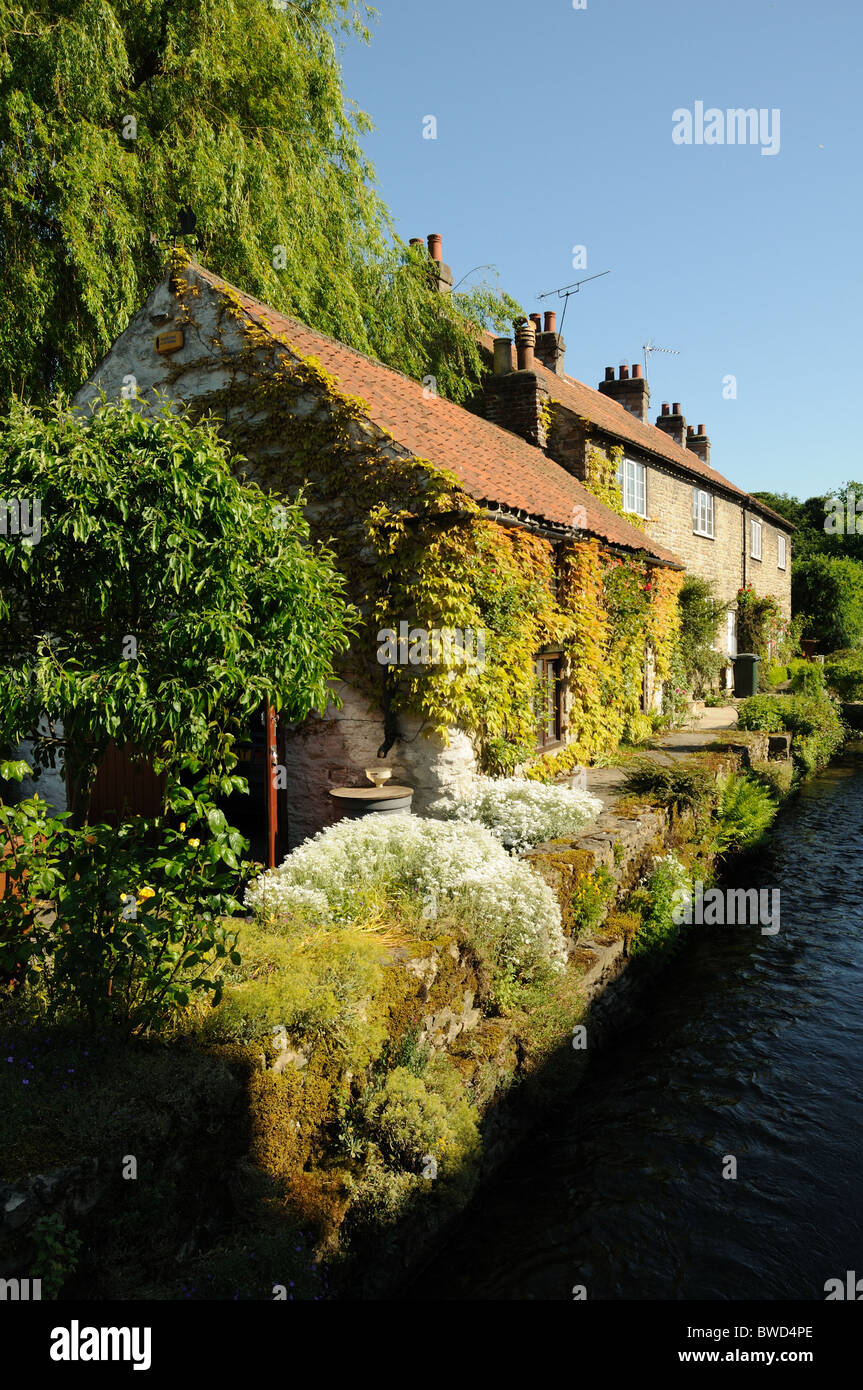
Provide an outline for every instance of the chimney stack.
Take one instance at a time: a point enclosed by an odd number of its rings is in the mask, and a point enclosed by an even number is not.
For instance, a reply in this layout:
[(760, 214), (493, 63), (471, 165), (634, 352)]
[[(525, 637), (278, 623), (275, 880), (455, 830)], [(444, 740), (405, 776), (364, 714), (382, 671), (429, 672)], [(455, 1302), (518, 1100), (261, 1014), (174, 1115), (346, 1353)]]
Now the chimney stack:
[(598, 389), (601, 393), (616, 401), (643, 423), (647, 423), (649, 407), (649, 388), (641, 364), (633, 364), (631, 370), (627, 364), (621, 364), (617, 380), (613, 366), (605, 368), (605, 380), (599, 383)]
[(704, 464), (709, 465), (710, 459), (710, 441), (704, 424), (698, 424), (697, 431), (691, 426), (687, 427), (686, 447), (695, 454)]
[(545, 311), (544, 317), (539, 313), (531, 313), (530, 318), (536, 329), (535, 356), (546, 369), (558, 375), (563, 375), (564, 371), (565, 343), (562, 337), (556, 330), (556, 311)]
[(663, 403), (660, 416), (656, 418), (656, 426), (671, 437), (682, 448), (687, 447), (687, 428), (685, 419), (682, 412), (680, 403), (674, 403), (671, 411), (667, 403)]
[(451, 292), (454, 281), (452, 270), (442, 259), (442, 234), (429, 234), (427, 240), (429, 258), (433, 263), (437, 279), (437, 288), (441, 294)]

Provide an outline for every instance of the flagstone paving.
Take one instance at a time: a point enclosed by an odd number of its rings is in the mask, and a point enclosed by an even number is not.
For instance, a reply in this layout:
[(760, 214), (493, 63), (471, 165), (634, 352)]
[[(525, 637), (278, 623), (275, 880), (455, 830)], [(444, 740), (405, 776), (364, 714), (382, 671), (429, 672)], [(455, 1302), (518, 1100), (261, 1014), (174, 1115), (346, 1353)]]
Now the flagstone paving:
[[(686, 728), (662, 735), (653, 740), (645, 752), (659, 761), (668, 763), (701, 750), (715, 739), (717, 733), (735, 728), (737, 724), (737, 710), (735, 705), (706, 708), (694, 714)], [(586, 768), (586, 789), (601, 800), (606, 809), (610, 808), (620, 795), (626, 772), (626, 766)]]

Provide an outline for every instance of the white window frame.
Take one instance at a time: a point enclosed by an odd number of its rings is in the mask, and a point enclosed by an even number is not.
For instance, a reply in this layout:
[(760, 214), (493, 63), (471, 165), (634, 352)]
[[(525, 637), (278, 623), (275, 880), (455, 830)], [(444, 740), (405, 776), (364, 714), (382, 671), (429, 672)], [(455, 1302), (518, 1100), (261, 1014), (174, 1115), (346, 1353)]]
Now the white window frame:
[(780, 533), (777, 536), (777, 567), (784, 571), (787, 567), (787, 544), (786, 537)]
[(619, 463), (617, 478), (621, 491), (623, 510), (646, 518), (646, 465), (635, 460), (623, 456)]
[(693, 534), (715, 539), (714, 495), (706, 490), (693, 487)]
[(762, 560), (762, 523), (754, 519), (750, 519), (750, 558), (758, 560)]

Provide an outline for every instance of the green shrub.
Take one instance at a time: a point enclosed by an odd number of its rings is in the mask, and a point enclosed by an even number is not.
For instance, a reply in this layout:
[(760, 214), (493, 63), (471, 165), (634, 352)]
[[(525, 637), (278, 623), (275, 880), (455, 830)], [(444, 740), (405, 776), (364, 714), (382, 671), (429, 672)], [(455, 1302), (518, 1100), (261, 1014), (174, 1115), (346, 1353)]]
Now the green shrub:
[(835, 653), (826, 659), (823, 668), (826, 685), (843, 700), (851, 702), (863, 700), (863, 652), (854, 652), (849, 654), (841, 654)]
[(648, 743), (654, 734), (654, 726), (651, 716), (641, 713), (637, 713), (629, 716), (623, 734), (623, 741), (633, 745), (642, 745)]
[(82, 1240), (76, 1231), (67, 1229), (63, 1217), (57, 1212), (52, 1212), (41, 1217), (35, 1224), (33, 1230), (34, 1253), (33, 1264), (34, 1275), (41, 1279), (46, 1298), (51, 1299), (57, 1297), (77, 1266)]
[[(247, 866), (238, 857), (247, 844), (209, 799), (207, 783), (201, 782), (193, 789), (172, 785), (170, 806), (188, 819), (176, 830), (167, 817), (139, 818), (116, 826), (92, 825), (71, 829), (64, 816), (51, 816), (40, 797), (28, 798), (13, 807), (0, 803), (0, 837), (14, 847), (4, 862), (6, 889), (0, 904), (0, 968), (24, 983), (35, 1007), (47, 1010), (48, 1017), (86, 1018), (91, 1027), (112, 1026), (131, 1032), (167, 1024), (197, 996), (219, 1002), (224, 964), (239, 961), (234, 934), (224, 923), (241, 906), (233, 895)], [(3, 763), (0, 772), (6, 779), (18, 776), (21, 765)], [(44, 911), (45, 899), (54, 904), (55, 912)]]
[(417, 1174), (443, 1177), (456, 1174), (461, 1164), (477, 1155), (479, 1143), (478, 1116), (466, 1099), (458, 1075), (445, 1059), (433, 1059), (421, 1078), (402, 1066), (388, 1073), (382, 1086), (368, 1089), (357, 1106), (355, 1118), (360, 1120), (368, 1140), (376, 1145), (388, 1166)]
[(783, 665), (773, 664), (767, 669), (766, 676), (767, 684), (773, 688), (789, 680), (789, 668)]
[(727, 606), (715, 597), (711, 584), (700, 577), (688, 574), (681, 588), (678, 600), (681, 622), (678, 647), (686, 684), (697, 698), (701, 698), (707, 689), (715, 683), (726, 659), (713, 645)]
[[(370, 1006), (370, 1001), (380, 993), (384, 972), (384, 946), (371, 934), (346, 928), (287, 938), (253, 923), (242, 927), (239, 944), (259, 962), (267, 959), (267, 937), (272, 953), (266, 966), (257, 970), (255, 977), (228, 985), (220, 1008), (205, 1013), (200, 1024), (203, 1037), (212, 1042), (260, 1042), (281, 1031), (291, 1046), (309, 1050), (320, 1044), (348, 1058), (351, 1069), (359, 1070), (378, 1057), (387, 1035), (383, 1020)], [(240, 973), (245, 973), (245, 957)]]
[(690, 810), (698, 820), (702, 815), (711, 813), (717, 803), (718, 793), (714, 780), (706, 769), (681, 763), (675, 763), (669, 766), (647, 759), (640, 759), (627, 772), (623, 785), (626, 793), (647, 798), (657, 805), (672, 808), (679, 814)]
[(753, 760), (750, 769), (751, 773), (777, 801), (783, 801), (789, 794), (793, 785), (794, 771), (793, 762), (782, 760)]
[(797, 763), (806, 774), (810, 775), (828, 762), (843, 745), (845, 734), (843, 724), (834, 700), (824, 692), (819, 696), (800, 695), (777, 696), (756, 696), (743, 701), (738, 708), (738, 723), (742, 729), (758, 729), (771, 732), (788, 731), (792, 733), (792, 752)]
[(794, 562), (792, 574), (792, 599), (794, 611), (804, 616), (803, 637), (819, 639), (826, 651), (857, 646), (863, 641), (863, 564), (853, 558), (819, 555)]
[(770, 595), (758, 595), (750, 584), (739, 590), (737, 596), (737, 647), (739, 652), (758, 654), (764, 662), (767, 656), (768, 644), (775, 631), (781, 626), (781, 610), (777, 599)]
[(795, 669), (791, 677), (791, 693), (814, 697), (820, 697), (824, 691), (825, 683), (825, 673), (821, 664), (812, 662), (803, 662)]
[(715, 845), (718, 853), (751, 849), (763, 843), (777, 812), (777, 803), (766, 788), (756, 779), (743, 773), (730, 776), (722, 787), (719, 818), (715, 834)]
[(790, 703), (790, 697), (777, 695), (757, 695), (744, 700), (738, 707), (738, 725), (741, 729), (774, 732), (782, 731), (785, 727), (786, 708)]
[(679, 936), (680, 927), (674, 920), (674, 911), (679, 901), (679, 894), (690, 887), (685, 867), (673, 852), (655, 860), (652, 869), (645, 879), (629, 896), (626, 906), (627, 912), (636, 911), (642, 919), (631, 945), (631, 955), (636, 956), (664, 950)]

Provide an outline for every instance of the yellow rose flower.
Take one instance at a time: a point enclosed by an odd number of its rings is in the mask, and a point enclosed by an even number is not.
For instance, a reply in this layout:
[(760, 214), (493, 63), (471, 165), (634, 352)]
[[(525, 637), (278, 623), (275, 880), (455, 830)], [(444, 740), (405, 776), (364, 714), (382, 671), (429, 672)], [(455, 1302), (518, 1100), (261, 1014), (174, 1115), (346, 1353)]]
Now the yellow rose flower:
[(200, 847), (200, 840), (196, 838), (188, 839), (188, 843), (192, 848), (196, 849)]
[(186, 822), (182, 822), (181, 824), (180, 822), (179, 830), (183, 833), (186, 829)]

